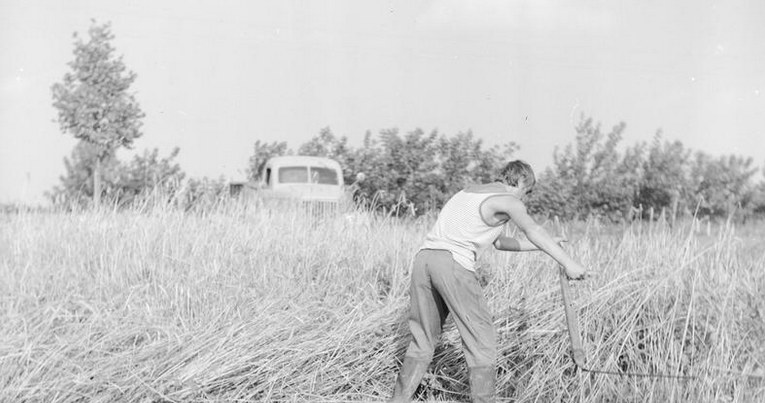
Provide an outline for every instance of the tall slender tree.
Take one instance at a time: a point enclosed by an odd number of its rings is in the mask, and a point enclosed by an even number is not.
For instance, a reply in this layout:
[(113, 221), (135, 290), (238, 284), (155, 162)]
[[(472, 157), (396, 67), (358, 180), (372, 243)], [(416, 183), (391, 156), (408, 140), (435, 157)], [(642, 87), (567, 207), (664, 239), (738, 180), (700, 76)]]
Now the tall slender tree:
[(96, 206), (100, 205), (100, 199), (103, 191), (101, 182), (103, 173), (104, 162), (112, 158), (119, 147), (131, 148), (134, 140), (142, 135), (141, 128), (144, 115), (134, 95), (128, 90), (138, 76), (133, 72), (127, 71), (122, 56), (115, 56), (115, 49), (110, 42), (114, 39), (109, 23), (99, 24), (94, 20), (88, 31), (89, 38), (87, 42), (74, 33), (74, 59), (67, 64), (72, 70), (64, 75), (62, 82), (52, 85), (53, 106), (58, 110), (57, 120), (62, 131), (93, 145), (95, 150), (93, 174), (93, 201)]

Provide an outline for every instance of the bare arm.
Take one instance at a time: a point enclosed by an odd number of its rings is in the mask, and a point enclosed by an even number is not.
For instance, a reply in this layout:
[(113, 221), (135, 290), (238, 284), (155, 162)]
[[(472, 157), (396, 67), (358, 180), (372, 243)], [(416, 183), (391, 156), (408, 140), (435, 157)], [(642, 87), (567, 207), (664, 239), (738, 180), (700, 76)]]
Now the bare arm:
[[(532, 251), (538, 251), (541, 249), (529, 240), (506, 236), (500, 236), (494, 241), (494, 246), (497, 250), (519, 252)], [(558, 244), (567, 240), (562, 237), (553, 237), (553, 241)]]
[(571, 278), (579, 278), (583, 277), (586, 271), (582, 265), (573, 259), (559, 246), (557, 241), (553, 238), (538, 224), (533, 219), (527, 212), (525, 207), (521, 201), (516, 199), (510, 199), (505, 208), (505, 211), (513, 221), (525, 234), (529, 241), (539, 249), (543, 251), (550, 256), (565, 268), (567, 275)]
[(534, 251), (539, 249), (535, 245), (527, 240), (514, 238), (515, 237), (501, 236), (496, 239), (494, 243), (494, 247), (499, 250), (506, 251), (512, 251), (516, 252), (527, 251)]

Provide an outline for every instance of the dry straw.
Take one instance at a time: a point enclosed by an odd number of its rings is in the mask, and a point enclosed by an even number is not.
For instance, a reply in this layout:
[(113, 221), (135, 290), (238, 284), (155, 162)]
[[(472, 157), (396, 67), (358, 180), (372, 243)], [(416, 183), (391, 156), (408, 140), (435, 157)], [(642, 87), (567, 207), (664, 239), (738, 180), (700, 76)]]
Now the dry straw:
[[(127, 211), (13, 214), (2, 217), (0, 229), (0, 401), (64, 402), (75, 401), (308, 401), (381, 400), (387, 398), (406, 345), (406, 317), (410, 261), (430, 223), (431, 218), (401, 220), (354, 211), (330, 217), (314, 217), (298, 209), (272, 211), (219, 202), (205, 209), (182, 213), (158, 204)], [(618, 228), (591, 222), (584, 228), (569, 227), (570, 252), (600, 274), (596, 279), (572, 286), (589, 363), (615, 371), (657, 371), (681, 374), (716, 369), (760, 373), (765, 362), (765, 297), (764, 254), (750, 240), (763, 236), (722, 224), (711, 236), (695, 233), (691, 226), (638, 223)], [(503, 400), (532, 401), (765, 401), (765, 385), (752, 380), (707, 377), (697, 380), (631, 379), (576, 372), (572, 364), (554, 263), (541, 253), (514, 254), (493, 252), (481, 258), (481, 274), (499, 335), (498, 394)], [(466, 371), (456, 330), (450, 320), (434, 361), (418, 392), (418, 399), (467, 401)]]

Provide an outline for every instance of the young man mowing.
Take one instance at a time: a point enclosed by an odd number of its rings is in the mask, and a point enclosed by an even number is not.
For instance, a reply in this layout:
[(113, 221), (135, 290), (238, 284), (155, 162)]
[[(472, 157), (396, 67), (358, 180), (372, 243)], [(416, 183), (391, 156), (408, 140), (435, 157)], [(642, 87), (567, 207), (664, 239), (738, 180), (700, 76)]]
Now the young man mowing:
[[(451, 313), (463, 342), (463, 350), (468, 365), (471, 394), (474, 401), (490, 402), (495, 400), (495, 370), (496, 340), (492, 317), (475, 274), (475, 259), (479, 251), (492, 245), (498, 250), (511, 251), (542, 250), (563, 266), (569, 278), (580, 279), (586, 274), (585, 268), (569, 256), (558, 244), (562, 239), (552, 237), (528, 215), (523, 201), (532, 190), (536, 182), (533, 170), (524, 161), (512, 161), (505, 166), (493, 183), (469, 187), (455, 194), (444, 206), (414, 260), (411, 278), (409, 327), (412, 339), (409, 345), (395, 385), (392, 401), (409, 401), (414, 393), (429, 365), (447, 315)], [(521, 240), (501, 235), (507, 222), (512, 221), (524, 232), (528, 240)]]

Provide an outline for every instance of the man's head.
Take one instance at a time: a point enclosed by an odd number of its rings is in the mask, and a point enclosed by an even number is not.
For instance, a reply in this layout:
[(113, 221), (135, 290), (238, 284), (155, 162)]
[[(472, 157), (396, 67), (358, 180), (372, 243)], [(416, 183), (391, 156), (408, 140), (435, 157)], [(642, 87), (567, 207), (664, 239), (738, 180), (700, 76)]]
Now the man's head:
[(500, 170), (495, 180), (503, 183), (507, 185), (519, 188), (524, 188), (525, 192), (528, 193), (532, 190), (535, 185), (536, 181), (535, 175), (530, 165), (524, 161), (520, 160), (515, 160), (507, 163), (504, 168)]

